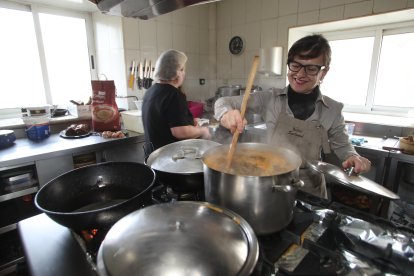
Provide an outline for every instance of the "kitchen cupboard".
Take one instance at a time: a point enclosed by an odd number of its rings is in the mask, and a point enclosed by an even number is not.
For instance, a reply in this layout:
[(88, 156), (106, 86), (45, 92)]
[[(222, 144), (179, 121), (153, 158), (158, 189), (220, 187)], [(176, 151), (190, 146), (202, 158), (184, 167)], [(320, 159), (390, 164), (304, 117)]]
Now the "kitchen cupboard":
[(31, 217), (40, 213), (34, 205), (34, 197), (40, 186), (38, 179), (36, 167), (34, 163), (29, 163), (18, 166), (0, 168), (0, 242), (1, 246), (0, 261), (0, 276), (13, 271), (24, 262), (23, 253), (16, 227), (18, 221)]
[(390, 190), (400, 195), (400, 200), (393, 202), (389, 201), (385, 202), (386, 208), (383, 209), (382, 216), (386, 216), (393, 220), (401, 224), (407, 224), (414, 225), (414, 155), (403, 154), (391, 151), (387, 174), (385, 181), (385, 186)]
[(45, 159), (36, 161), (36, 168), (38, 173), (38, 177), (40, 185), (41, 186), (45, 185), (49, 181), (61, 174), (71, 170), (74, 168), (72, 154), (67, 156), (63, 156), (52, 158)]

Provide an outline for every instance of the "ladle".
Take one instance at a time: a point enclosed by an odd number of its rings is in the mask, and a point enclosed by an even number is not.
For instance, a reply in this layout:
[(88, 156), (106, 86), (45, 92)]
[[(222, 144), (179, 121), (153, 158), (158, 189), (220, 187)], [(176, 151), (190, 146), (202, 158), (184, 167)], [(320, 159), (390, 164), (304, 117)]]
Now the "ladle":
[[(253, 60), (252, 68), (251, 69), (247, 83), (246, 87), (245, 92), (241, 106), (240, 112), (242, 121), (243, 121), (248, 101), (251, 91), (252, 86), (254, 81), (257, 69), (259, 62), (259, 56), (255, 56)], [(240, 133), (236, 129), (233, 135), (232, 141), (229, 150), (227, 158), (227, 165), (226, 167), (228, 172), (230, 169), (231, 165), (236, 146), (239, 136)]]

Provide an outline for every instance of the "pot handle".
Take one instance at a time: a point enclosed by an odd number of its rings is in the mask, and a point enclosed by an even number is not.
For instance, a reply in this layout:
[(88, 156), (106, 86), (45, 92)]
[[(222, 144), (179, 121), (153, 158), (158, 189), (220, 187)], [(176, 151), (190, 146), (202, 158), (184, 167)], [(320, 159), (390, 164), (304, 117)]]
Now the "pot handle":
[[(184, 158), (191, 159), (200, 159), (201, 157), (201, 155), (197, 147), (186, 146), (182, 146), (172, 157), (173, 160), (176, 161), (179, 159), (186, 159)], [(194, 155), (191, 155), (192, 154)]]
[(277, 185), (273, 184), (272, 186), (272, 190), (275, 190), (285, 192), (289, 192), (294, 190), (292, 189), (296, 189), (301, 188), (304, 186), (304, 182), (302, 180), (293, 178), (290, 182), (291, 182), (290, 185)]

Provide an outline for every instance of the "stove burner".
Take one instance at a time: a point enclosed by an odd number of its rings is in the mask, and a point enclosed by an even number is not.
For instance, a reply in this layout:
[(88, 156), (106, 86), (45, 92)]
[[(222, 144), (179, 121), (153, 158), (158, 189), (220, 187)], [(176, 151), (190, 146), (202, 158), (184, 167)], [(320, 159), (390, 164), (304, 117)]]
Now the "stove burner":
[(152, 192), (153, 196), (152, 196), (154, 203), (162, 203), (180, 201), (204, 201), (204, 191), (199, 191), (192, 193), (180, 193), (175, 191), (170, 187), (162, 184), (155, 187)]
[(86, 257), (87, 260), (91, 267), (93, 271), (96, 271), (97, 255), (99, 248), (110, 228), (111, 227), (106, 227), (99, 229), (93, 229), (78, 231), (71, 231), (75, 239), (79, 244)]
[[(408, 270), (413, 272), (414, 230), (399, 226), (377, 216), (348, 207), (336, 202), (330, 202), (299, 191), (291, 222), (287, 227), (280, 231), (266, 235), (257, 235), (260, 250), (257, 264), (253, 272), (252, 276), (287, 275), (340, 275), (359, 274), (374, 275), (384, 273), (397, 274), (406, 274)], [(83, 253), (87, 262), (86, 266), (89, 272), (97, 273), (97, 254), (100, 246), (110, 227), (103, 229), (91, 229), (84, 231), (71, 232), (75, 242), (79, 244), (82, 251), (76, 246), (78, 254)], [(178, 193), (168, 186), (159, 183), (152, 191), (152, 204), (185, 200), (205, 200), (203, 191), (196, 193)], [(28, 264), (39, 266), (33, 256), (37, 257), (39, 249), (38, 243), (26, 244), (25, 249), (31, 251), (37, 251), (28, 255)], [(31, 224), (40, 225), (36, 219), (29, 224), (23, 224), (22, 232), (31, 238), (33, 229)], [(59, 255), (63, 254), (58, 243), (48, 244), (44, 242), (42, 246), (55, 248)], [(45, 228), (39, 235), (50, 236), (49, 228)], [(70, 254), (66, 254), (64, 259), (73, 267)], [(44, 272), (32, 276), (46, 275)]]

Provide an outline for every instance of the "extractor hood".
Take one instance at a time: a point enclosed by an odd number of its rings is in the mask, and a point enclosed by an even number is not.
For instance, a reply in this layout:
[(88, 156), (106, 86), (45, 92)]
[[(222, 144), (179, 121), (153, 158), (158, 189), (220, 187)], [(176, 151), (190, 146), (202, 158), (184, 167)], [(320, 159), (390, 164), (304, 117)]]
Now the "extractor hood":
[(146, 20), (155, 17), (159, 15), (165, 14), (184, 7), (193, 5), (214, 2), (218, 0), (149, 0), (89, 0), (94, 3), (95, 3), (101, 12), (106, 14), (127, 17), (137, 18)]

